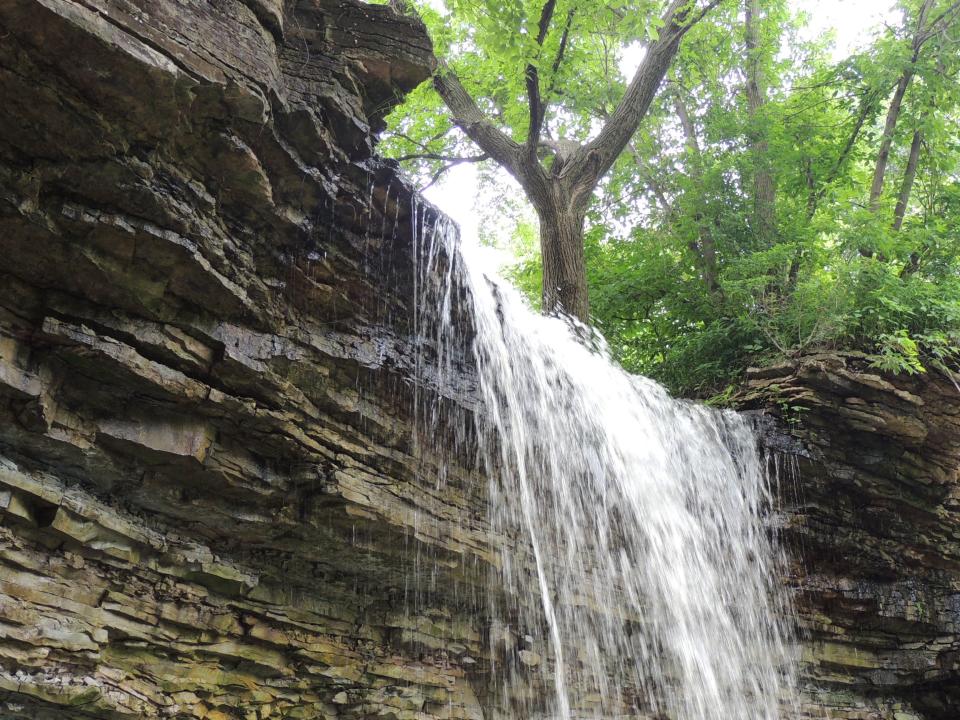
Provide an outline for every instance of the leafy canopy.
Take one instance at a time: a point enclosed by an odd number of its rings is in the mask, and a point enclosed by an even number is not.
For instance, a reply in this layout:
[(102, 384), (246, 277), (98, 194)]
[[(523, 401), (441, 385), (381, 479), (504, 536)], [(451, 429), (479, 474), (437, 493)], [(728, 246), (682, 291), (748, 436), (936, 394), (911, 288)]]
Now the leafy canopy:
[[(444, 59), (482, 109), (498, 127), (520, 144), (526, 141), (529, 128), (529, 110), (525, 70), (529, 64), (538, 69), (541, 100), (545, 106), (544, 135), (546, 140), (583, 142), (595, 135), (601, 122), (623, 96), (626, 80), (619, 68), (625, 53), (636, 54), (642, 43), (657, 38), (665, 3), (648, 0), (635, 1), (557, 0), (542, 46), (537, 42), (544, 1), (502, 2), (475, 0), (450, 0), (442, 11), (427, 3), (416, 3), (416, 9), (433, 39), (437, 56)], [(382, 148), (386, 155), (405, 159), (407, 169), (426, 183), (438, 171), (456, 162), (455, 158), (475, 158), (482, 155), (454, 125), (445, 105), (431, 84), (425, 83), (408, 96), (403, 106), (389, 118), (389, 132)]]
[[(805, 18), (793, 12), (787, 0), (755, 1), (754, 44), (748, 48), (745, 10), (751, 1), (729, 1), (691, 29), (646, 120), (601, 186), (589, 211), (585, 238), (592, 315), (625, 368), (658, 378), (677, 392), (708, 397), (736, 381), (746, 367), (822, 349), (860, 350), (879, 370), (914, 373), (957, 364), (960, 353), (960, 10), (947, 0), (901, 0), (896, 16), (855, 54), (836, 60), (830, 55), (829, 39), (803, 40)], [(541, 8), (539, 4), (456, 1), (444, 12), (421, 8), (440, 50), (502, 129), (521, 142), (527, 129), (523, 67), (532, 61), (539, 68), (544, 96), (552, 102), (545, 124), (549, 138), (584, 140), (623, 94), (624, 80), (618, 66), (625, 53), (656, 34), (659, 3), (560, 3), (541, 51), (532, 40)], [(432, 155), (405, 162), (425, 184), (454, 157), (476, 157), (478, 153), (453, 126), (433, 89), (425, 84), (391, 118), (387, 148), (393, 156)], [(535, 226), (520, 216), (509, 244), (517, 258), (510, 277), (537, 302), (540, 272)], [(773, 233), (761, 233), (757, 219), (757, 177), (769, 177), (774, 219)], [(870, 188), (887, 135), (890, 147), (879, 201), (870, 203)], [(761, 103), (751, 103), (747, 89), (751, 71), (762, 88)], [(891, 127), (895, 90), (907, 75), (908, 81)], [(563, 62), (553, 68), (570, 17)]]

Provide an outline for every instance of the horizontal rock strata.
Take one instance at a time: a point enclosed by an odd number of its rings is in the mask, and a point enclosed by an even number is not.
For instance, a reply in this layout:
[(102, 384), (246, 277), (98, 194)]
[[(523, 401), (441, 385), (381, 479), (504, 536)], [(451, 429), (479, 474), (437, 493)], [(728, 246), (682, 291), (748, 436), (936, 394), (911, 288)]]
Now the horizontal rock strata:
[(949, 720), (960, 713), (960, 389), (957, 376), (935, 370), (916, 376), (888, 376), (871, 368), (865, 356), (852, 353), (813, 355), (788, 364), (750, 372), (744, 400), (747, 405), (772, 408), (803, 449), (797, 453), (777, 442), (781, 435), (769, 434), (768, 440), (796, 464), (782, 472), (781, 500), (784, 507), (785, 539), (796, 561), (793, 578), (805, 628), (804, 660), (815, 718), (828, 709), (831, 717), (858, 720)]
[[(417, 232), (437, 219), (393, 171), (373, 157), (374, 136), (392, 105), (431, 73), (430, 44), (420, 27), (387, 9), (347, 0), (11, 0), (0, 4), (0, 603), (0, 718), (187, 718), (261, 720), (276, 718), (478, 719), (497, 716), (488, 647), (515, 654), (521, 672), (545, 662), (531, 642), (484, 623), (489, 574), (499, 543), (485, 524), (485, 481), (463, 463), (471, 448), (437, 446), (424, 417), (453, 417), (469, 424), (475, 389), (468, 371), (459, 376), (455, 397), (438, 397), (428, 375), (430, 349), (413, 340), (423, 310), (414, 304)], [(784, 536), (797, 559), (791, 575), (804, 621), (808, 715), (864, 720), (943, 720), (956, 717), (960, 648), (958, 484), (960, 425), (956, 386), (945, 376), (882, 378), (858, 355), (823, 355), (752, 373), (743, 404), (780, 413), (789, 433), (769, 432), (767, 440), (800, 480), (782, 485)], [(529, 687), (542, 693), (540, 670), (530, 670)]]
[(0, 4), (0, 516), (0, 715), (4, 718), (476, 718), (481, 710), (466, 675), (483, 665), (478, 584), (484, 583), (491, 538), (482, 526), (483, 482), (452, 466), (438, 482), (438, 461), (414, 453), (417, 409), (410, 368), (422, 350), (410, 344), (413, 228), (431, 215), (390, 168), (372, 160), (373, 133), (401, 95), (430, 75), (429, 41), (416, 25), (387, 9), (344, 0), (220, 0), (14, 0)]

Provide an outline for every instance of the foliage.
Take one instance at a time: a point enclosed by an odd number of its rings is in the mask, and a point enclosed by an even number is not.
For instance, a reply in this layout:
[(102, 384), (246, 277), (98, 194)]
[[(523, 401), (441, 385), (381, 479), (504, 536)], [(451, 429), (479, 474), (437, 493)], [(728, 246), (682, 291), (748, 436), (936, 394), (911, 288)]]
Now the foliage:
[[(523, 143), (529, 130), (529, 111), (526, 87), (526, 66), (537, 68), (541, 98), (546, 110), (544, 133), (548, 139), (584, 142), (594, 130), (601, 113), (611, 111), (625, 88), (616, 66), (625, 49), (657, 35), (663, 3), (652, 0), (556, 0), (551, 23), (542, 46), (536, 42), (543, 0), (519, 0), (507, 3), (484, 0), (449, 0), (439, 12), (431, 2), (412, 3), (433, 40), (436, 54), (448, 64), (483, 110), (510, 138)], [(388, 118), (389, 130), (381, 149), (387, 156), (403, 158), (407, 170), (425, 185), (433, 183), (445, 169), (462, 162), (488, 161), (455, 124), (434, 87), (426, 82), (409, 95), (402, 107)]]
[[(592, 318), (625, 368), (657, 378), (679, 393), (707, 397), (724, 391), (748, 367), (812, 351), (848, 349), (864, 351), (878, 371), (914, 373), (960, 365), (960, 17), (948, 0), (902, 0), (891, 23), (851, 57), (832, 59), (827, 39), (803, 40), (805, 19), (791, 12), (788, 0), (762, 0), (755, 28), (758, 44), (748, 57), (743, 2), (729, 0), (689, 32), (648, 117), (601, 186), (590, 211), (585, 239)], [(616, 63), (630, 45), (655, 34), (659, 3), (587, 3), (558, 5), (557, 18), (576, 8), (568, 52), (572, 60), (555, 72), (541, 66), (544, 83), (556, 104), (547, 126), (583, 137), (623, 91), (623, 78)], [(535, 24), (541, 4), (456, 0), (447, 15), (429, 15), (427, 22), (453, 53), (459, 71), (492, 104), (490, 111), (519, 138), (525, 131), (521, 66), (556, 51), (560, 33), (549, 35), (541, 55), (529, 43), (530, 29), (516, 37), (503, 28)], [(474, 154), (449, 124), (430, 88), (421, 88), (390, 121), (394, 134), (388, 145), (397, 156), (428, 148), (438, 154)], [(539, 297), (540, 273), (535, 228), (528, 223), (516, 226), (511, 243), (518, 259), (509, 276), (534, 300)], [(758, 231), (755, 180), (767, 172), (775, 188), (775, 232), (771, 238)], [(751, 107), (745, 91), (747, 58), (764, 84), (765, 103)], [(879, 199), (871, 203), (870, 192), (887, 134), (890, 148)], [(414, 168), (426, 182), (444, 163), (420, 160)], [(898, 82), (906, 87), (898, 113), (890, 113)], [(905, 197), (902, 226), (895, 223), (897, 200)], [(907, 170), (916, 144), (915, 179)], [(485, 47), (485, 55), (456, 51)], [(622, 24), (618, 10), (632, 19)]]

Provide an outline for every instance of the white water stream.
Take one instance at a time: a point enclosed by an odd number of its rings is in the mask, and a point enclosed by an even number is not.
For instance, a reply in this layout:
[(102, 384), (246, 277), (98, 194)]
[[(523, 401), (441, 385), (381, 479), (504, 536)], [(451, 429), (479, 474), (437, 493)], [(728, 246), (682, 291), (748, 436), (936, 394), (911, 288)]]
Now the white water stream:
[[(455, 228), (444, 224), (423, 228), (416, 257), (417, 332), (434, 350), (432, 374), (440, 384), (453, 381), (455, 360), (467, 342), (478, 374), (482, 404), (476, 449), (490, 480), (490, 524), (504, 538), (491, 596), (505, 599), (491, 604), (491, 641), (498, 712), (511, 720), (590, 718), (669, 718), (673, 720), (770, 720), (791, 715), (794, 688), (789, 602), (779, 583), (784, 560), (763, 520), (771, 499), (768, 477), (749, 423), (738, 415), (673, 399), (653, 381), (627, 374), (612, 362), (603, 348), (589, 350), (566, 321), (535, 315), (513, 290), (487, 273), (477, 252), (458, 248)], [(460, 308), (474, 332), (465, 331)]]

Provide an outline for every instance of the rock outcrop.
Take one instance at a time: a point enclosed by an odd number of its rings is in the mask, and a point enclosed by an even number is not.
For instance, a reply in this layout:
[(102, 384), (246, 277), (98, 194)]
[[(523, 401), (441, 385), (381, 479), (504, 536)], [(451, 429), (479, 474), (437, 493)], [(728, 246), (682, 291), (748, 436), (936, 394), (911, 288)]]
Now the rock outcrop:
[(491, 539), (481, 526), (484, 485), (451, 467), (440, 489), (430, 457), (413, 457), (416, 405), (410, 367), (420, 350), (410, 345), (413, 228), (433, 216), (391, 169), (372, 160), (374, 132), (400, 96), (431, 73), (430, 43), (418, 25), (388, 10), (347, 0), (181, 0), (13, 0), (0, 4), (0, 620), (0, 715), (4, 718), (474, 718), (480, 711), (466, 672), (482, 666), (477, 586)]
[(784, 420), (787, 431), (800, 445), (785, 444), (783, 433), (768, 433), (768, 443), (791, 460), (781, 472), (784, 537), (796, 561), (790, 581), (795, 585), (805, 633), (803, 649), (811, 715), (860, 720), (949, 720), (960, 714), (960, 385), (960, 378), (932, 370), (924, 375), (888, 376), (871, 369), (865, 356), (852, 353), (813, 355), (788, 364), (752, 371), (743, 401), (748, 405), (770, 408)]

